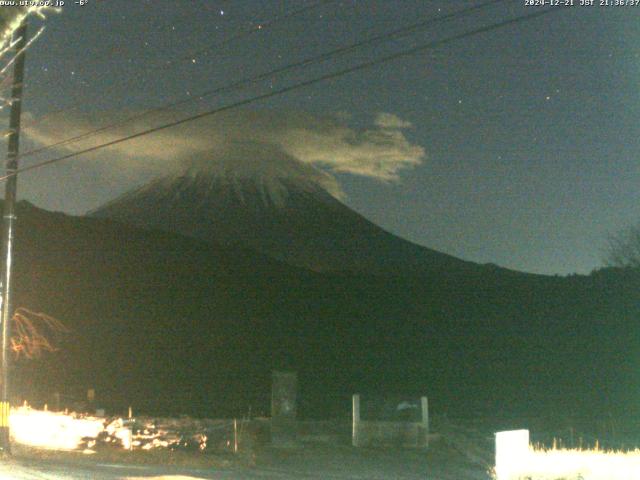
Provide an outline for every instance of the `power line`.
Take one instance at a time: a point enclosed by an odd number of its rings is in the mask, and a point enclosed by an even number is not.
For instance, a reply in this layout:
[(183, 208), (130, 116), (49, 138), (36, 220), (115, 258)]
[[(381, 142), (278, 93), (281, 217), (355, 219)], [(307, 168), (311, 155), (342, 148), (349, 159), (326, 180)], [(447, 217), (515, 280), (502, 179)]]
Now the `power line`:
[[(180, 57), (174, 60), (158, 59), (151, 63), (161, 64), (162, 63), (169, 64), (174, 64), (183, 61), (190, 60), (196, 56), (215, 50), (232, 42), (252, 35), (279, 23), (300, 15), (307, 13), (320, 7), (334, 3), (338, 0), (320, 0), (312, 4), (286, 13), (282, 15), (276, 16), (271, 19), (261, 23), (255, 27), (247, 29), (204, 48)], [(78, 102), (74, 105), (57, 110), (52, 113), (68, 112), (72, 111), (83, 105), (85, 102)], [(112, 85), (109, 90), (113, 92), (123, 84)], [(27, 156), (37, 152), (32, 151), (24, 152), (23, 156)], [(30, 127), (39, 124), (36, 122), (25, 125)], [(90, 62), (95, 64), (100, 62)], [(214, 58), (218, 55), (216, 55), (210, 58)], [(110, 55), (107, 58), (114, 56)]]
[[(324, 7), (337, 2), (337, 0), (317, 0), (309, 5), (288, 11), (261, 22), (247, 22), (256, 24), (245, 28), (240, 25), (233, 29), (240, 30), (234, 35), (232, 31), (230, 36), (222, 39), (204, 47), (184, 53), (184, 49), (180, 51), (180, 56), (173, 59), (167, 59), (166, 56), (156, 56), (147, 62), (147, 66), (151, 66), (178, 62), (181, 61), (190, 61), (195, 56), (216, 50), (236, 40), (244, 38), (263, 31), (269, 27), (298, 16), (303, 15), (319, 8)], [(93, 65), (99, 64), (119, 56), (121, 50), (114, 51), (112, 50), (88, 63)], [(169, 29), (169, 26), (164, 26), (167, 28), (156, 29), (154, 33)], [(171, 29), (175, 31), (175, 25), (171, 25)]]
[(85, 154), (93, 152), (170, 128), (242, 106), (277, 96), (324, 81), (333, 79), (400, 58), (411, 56), (424, 51), (438, 47), (466, 38), (537, 18), (552, 12), (559, 11), (570, 7), (558, 6), (535, 12), (529, 14), (495, 23), (466, 32), (424, 44), (376, 59), (369, 61), (335, 72), (317, 77), (264, 94), (256, 96), (159, 126), (108, 142), (52, 159), (20, 169), (13, 173), (0, 177), (0, 181), (5, 180), (16, 174), (36, 169)]
[(225, 92), (235, 90), (245, 85), (252, 83), (299, 68), (322, 62), (362, 47), (405, 36), (420, 29), (428, 27), (437, 23), (465, 16), (498, 3), (502, 3), (509, 0), (491, 0), (446, 14), (428, 18), (419, 22), (345, 46), (296, 62), (278, 68), (252, 77), (245, 78), (227, 85), (223, 86), (171, 103), (152, 108), (131, 116), (123, 120), (47, 145), (22, 153), (21, 158), (31, 156), (53, 148), (73, 143), (105, 131), (125, 125), (133, 121), (158, 113), (165, 112), (177, 107), (200, 100), (204, 98)]
[[(490, 25), (418, 46), (377, 59), (362, 63), (358, 65), (302, 82), (267, 93), (188, 117), (108, 142), (46, 161), (21, 169), (18, 173), (30, 170), (105, 148), (153, 133), (238, 107), (276, 96), (323, 81), (336, 78), (346, 74), (361, 70), (399, 58), (413, 55), (422, 51), (435, 48), (461, 39), (501, 28), (510, 25), (536, 18), (556, 10), (560, 10), (568, 7), (554, 7)], [(0, 180), (4, 180), (12, 175), (0, 176)]]

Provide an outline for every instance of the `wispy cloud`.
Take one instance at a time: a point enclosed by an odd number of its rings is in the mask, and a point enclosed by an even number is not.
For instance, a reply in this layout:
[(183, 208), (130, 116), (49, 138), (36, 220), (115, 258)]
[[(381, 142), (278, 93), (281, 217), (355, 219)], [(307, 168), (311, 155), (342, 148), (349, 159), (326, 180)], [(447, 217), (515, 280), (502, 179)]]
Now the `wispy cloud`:
[(409, 122), (402, 119), (395, 114), (382, 112), (377, 115), (374, 123), (378, 127), (382, 129), (400, 130), (401, 129), (412, 128), (413, 125)]
[[(170, 169), (183, 168), (185, 161), (203, 153), (214, 162), (217, 153), (226, 153), (244, 143), (262, 144), (271, 151), (277, 148), (289, 157), (319, 169), (328, 174), (345, 173), (386, 181), (397, 180), (401, 172), (420, 164), (425, 158), (424, 147), (409, 142), (404, 131), (412, 125), (391, 113), (379, 113), (368, 128), (358, 129), (348, 125), (344, 115), (321, 117), (299, 112), (241, 111), (209, 117), (113, 146), (103, 150), (116, 169), (125, 167), (129, 172), (162, 174)], [(26, 128), (26, 133), (32, 140), (44, 145), (116, 122), (136, 113), (72, 116), (58, 115), (34, 120), (33, 126)], [(110, 141), (180, 118), (180, 114), (164, 113), (135, 121), (64, 147), (70, 150), (78, 150)]]

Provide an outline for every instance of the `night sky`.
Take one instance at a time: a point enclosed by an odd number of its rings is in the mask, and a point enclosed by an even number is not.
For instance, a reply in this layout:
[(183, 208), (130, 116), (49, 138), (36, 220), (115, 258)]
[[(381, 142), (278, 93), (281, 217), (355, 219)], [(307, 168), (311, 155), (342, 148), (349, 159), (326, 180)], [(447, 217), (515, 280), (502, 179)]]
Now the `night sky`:
[[(423, 245), (475, 262), (489, 262), (519, 270), (550, 274), (587, 273), (600, 266), (607, 235), (640, 220), (640, 88), (640, 6), (579, 6), (575, 6), (350, 74), (243, 107), (239, 118), (281, 116), (310, 133), (329, 120), (354, 135), (354, 153), (343, 147), (335, 164), (314, 161), (338, 179), (345, 203), (393, 233)], [(43, 24), (47, 28), (27, 54), (23, 151), (35, 147), (40, 141), (73, 136), (132, 113), (179, 100), (325, 52), (435, 16), (480, 3), (468, 1), (378, 0), (324, 1), (90, 0), (82, 8), (69, 0), (61, 12), (31, 23), (32, 32)], [(163, 161), (149, 162), (139, 143), (129, 150), (107, 150), (22, 174), (19, 181), (19, 196), (43, 208), (81, 214), (164, 171)], [(368, 47), (286, 75), (269, 77), (248, 87), (181, 106), (173, 115), (178, 117), (215, 108), (352, 65), (540, 9), (518, 0), (501, 2), (465, 18), (434, 24), (409, 36)], [(23, 160), (26, 166), (70, 151), (59, 149)], [(56, 135), (37, 134), (48, 123), (60, 126)], [(255, 138), (258, 126), (247, 125), (248, 137)], [(286, 14), (307, 7), (306, 13), (283, 19)], [(386, 148), (375, 145), (383, 132)]]

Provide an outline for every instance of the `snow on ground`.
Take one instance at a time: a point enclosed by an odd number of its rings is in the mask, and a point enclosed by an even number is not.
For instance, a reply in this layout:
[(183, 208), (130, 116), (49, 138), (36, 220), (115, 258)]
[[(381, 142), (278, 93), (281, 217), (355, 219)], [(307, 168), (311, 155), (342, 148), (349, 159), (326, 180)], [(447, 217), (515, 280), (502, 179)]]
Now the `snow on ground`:
[(80, 418), (76, 416), (58, 412), (40, 411), (26, 407), (11, 409), (10, 420), (10, 427), (13, 439), (17, 443), (43, 448), (70, 450), (77, 449), (81, 444), (84, 438), (96, 438), (104, 429), (104, 419), (92, 418)]
[(162, 475), (164, 476), (144, 477), (127, 477), (126, 480), (201, 480), (203, 477), (198, 477), (178, 475)]
[[(140, 455), (150, 455), (148, 452), (120, 452), (120, 460), (107, 463), (99, 458), (100, 454), (88, 456), (75, 452), (48, 452), (44, 458), (32, 453), (21, 455), (18, 451), (11, 463), (0, 460), (0, 480), (141, 480), (145, 479), (166, 480), (262, 480), (266, 479), (289, 480), (490, 480), (486, 468), (469, 462), (458, 452), (441, 443), (428, 451), (420, 450), (369, 448), (354, 448), (347, 445), (337, 445), (313, 443), (303, 443), (298, 448), (280, 449), (269, 447), (257, 449), (250, 461), (215, 465), (205, 468), (171, 464), (172, 458), (167, 458), (167, 465), (149, 465), (131, 464), (126, 459), (139, 459)], [(192, 452), (199, 458), (208, 454)], [(155, 451), (154, 458), (162, 452)]]
[[(445, 440), (434, 442), (428, 450), (384, 447), (355, 448), (350, 445), (350, 436), (346, 434), (307, 436), (292, 448), (276, 448), (256, 432), (241, 441), (238, 455), (227, 449), (169, 448), (169, 441), (155, 442), (164, 447), (146, 449), (145, 445), (154, 446), (153, 440), (170, 438), (172, 432), (183, 430), (194, 432), (205, 427), (209, 429), (224, 427), (225, 421), (209, 421), (211, 425), (188, 419), (148, 423), (139, 421), (137, 429), (120, 419), (115, 421), (82, 415), (42, 411), (25, 407), (12, 410), (10, 418), (15, 454), (10, 460), (0, 460), (0, 480), (73, 480), (77, 479), (106, 480), (140, 480), (144, 479), (169, 480), (202, 480), (209, 479), (244, 480), (261, 479), (388, 480), (487, 480), (491, 454), (470, 446), (483, 442), (482, 438), (467, 439), (468, 434), (449, 429)], [(96, 442), (96, 437), (112, 438), (120, 430), (129, 432), (129, 442)], [(137, 437), (146, 438), (145, 443)]]

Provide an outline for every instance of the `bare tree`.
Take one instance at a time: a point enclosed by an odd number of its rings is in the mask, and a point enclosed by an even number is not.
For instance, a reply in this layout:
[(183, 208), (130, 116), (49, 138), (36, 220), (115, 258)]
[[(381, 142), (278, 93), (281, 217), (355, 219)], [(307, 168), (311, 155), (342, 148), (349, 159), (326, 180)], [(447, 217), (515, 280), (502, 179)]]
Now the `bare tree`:
[(609, 236), (605, 252), (605, 262), (607, 266), (631, 268), (640, 268), (640, 224), (622, 230), (615, 234)]
[(60, 321), (46, 314), (35, 312), (25, 308), (17, 308), (12, 319), (13, 323), (13, 334), (11, 340), (11, 348), (17, 357), (23, 356), (30, 359), (38, 357), (44, 352), (53, 352), (58, 350), (53, 339), (59, 334), (69, 331), (67, 327)]

